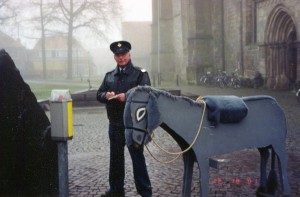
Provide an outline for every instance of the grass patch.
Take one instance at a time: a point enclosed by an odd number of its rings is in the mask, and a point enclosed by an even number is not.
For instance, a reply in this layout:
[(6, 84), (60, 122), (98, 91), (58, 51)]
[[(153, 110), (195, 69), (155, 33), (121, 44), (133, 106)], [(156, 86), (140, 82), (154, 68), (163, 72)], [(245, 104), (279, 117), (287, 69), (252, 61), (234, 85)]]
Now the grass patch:
[(46, 84), (28, 83), (29, 87), (30, 85), (31, 90), (34, 94), (38, 100), (41, 99), (46, 99), (50, 97), (51, 95), (51, 91), (54, 89), (68, 89), (71, 93), (85, 89), (86, 89), (81, 86), (75, 85), (60, 85), (54, 84), (56, 85), (50, 84)]
[[(50, 97), (51, 95), (51, 91), (54, 89), (66, 89), (70, 90), (70, 93), (72, 93), (83, 90), (87, 90), (89, 88), (89, 84), (87, 80), (87, 78), (75, 78), (71, 80), (61, 79), (51, 79), (38, 81), (36, 80), (31, 80), (25, 81), (30, 87), (32, 92), (33, 92), (38, 100), (41, 99), (46, 99)], [(162, 81), (160, 85), (159, 85), (153, 81), (151, 82), (152, 86), (157, 88), (170, 89), (177, 89), (181, 87), (177, 86), (175, 81), (168, 82), (164, 81)], [(89, 79), (93, 89), (98, 88), (102, 81), (102, 77), (94, 77)], [(180, 81), (180, 85), (185, 85), (184, 81)]]

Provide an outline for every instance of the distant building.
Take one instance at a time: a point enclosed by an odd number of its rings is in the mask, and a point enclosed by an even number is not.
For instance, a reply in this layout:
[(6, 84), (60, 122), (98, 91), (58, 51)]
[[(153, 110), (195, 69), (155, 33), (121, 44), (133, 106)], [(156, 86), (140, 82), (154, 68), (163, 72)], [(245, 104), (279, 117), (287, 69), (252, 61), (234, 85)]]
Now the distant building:
[(11, 57), (13, 60), (16, 66), (20, 71), (23, 76), (26, 75), (28, 75), (28, 62), (27, 51), (26, 49), (19, 41), (15, 40), (9, 36), (4, 33), (0, 31), (0, 43), (1, 49), (3, 49), (7, 52), (8, 52)]
[[(65, 77), (67, 73), (68, 50), (67, 49), (67, 37), (59, 36), (55, 36), (51, 37), (47, 37), (45, 44), (46, 52), (45, 50), (46, 60), (46, 68), (47, 78)], [(73, 77), (85, 77), (89, 76), (93, 73), (94, 65), (90, 57), (89, 52), (84, 49), (76, 39), (73, 39), (73, 48), (72, 52), (73, 60)], [(30, 59), (33, 65), (33, 72), (38, 76), (42, 77), (43, 70), (42, 55), (42, 49), (41, 44), (42, 46), (41, 40), (39, 40), (33, 49), (30, 54)]]
[(149, 74), (152, 70), (151, 65), (151, 41), (152, 37), (151, 26), (152, 22), (142, 21), (143, 22), (138, 22), (132, 21), (134, 22), (123, 22), (122, 25), (122, 35), (123, 39), (128, 41), (132, 44), (132, 49), (131, 54), (134, 65), (148, 70)]

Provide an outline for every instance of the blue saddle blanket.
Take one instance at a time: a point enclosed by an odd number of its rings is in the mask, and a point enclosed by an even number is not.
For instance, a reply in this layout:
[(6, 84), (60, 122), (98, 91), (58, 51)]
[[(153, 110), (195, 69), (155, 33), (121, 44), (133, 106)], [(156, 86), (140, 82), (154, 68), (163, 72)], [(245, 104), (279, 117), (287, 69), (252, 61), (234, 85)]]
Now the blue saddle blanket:
[(236, 123), (242, 120), (246, 116), (248, 112), (248, 108), (242, 98), (236, 96), (232, 96), (230, 95), (228, 96), (207, 96), (203, 97), (203, 98), (206, 103), (206, 104), (208, 111), (208, 120), (211, 121), (212, 125), (216, 126), (219, 122), (224, 123)]

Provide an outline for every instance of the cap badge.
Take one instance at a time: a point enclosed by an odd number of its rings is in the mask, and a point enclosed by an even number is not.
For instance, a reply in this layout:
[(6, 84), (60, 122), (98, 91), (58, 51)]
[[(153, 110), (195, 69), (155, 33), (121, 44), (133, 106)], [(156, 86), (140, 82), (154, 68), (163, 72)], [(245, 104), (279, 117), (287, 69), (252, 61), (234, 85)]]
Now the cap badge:
[(121, 42), (120, 44), (119, 42), (117, 46), (120, 48), (122, 46)]

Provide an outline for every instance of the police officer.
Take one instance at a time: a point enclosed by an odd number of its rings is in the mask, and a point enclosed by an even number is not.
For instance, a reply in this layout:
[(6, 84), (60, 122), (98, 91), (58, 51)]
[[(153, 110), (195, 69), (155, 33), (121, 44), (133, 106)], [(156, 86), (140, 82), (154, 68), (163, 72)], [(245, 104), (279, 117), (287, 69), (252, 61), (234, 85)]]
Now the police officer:
[[(148, 73), (143, 69), (136, 67), (132, 64), (130, 52), (131, 48), (131, 44), (126, 41), (119, 41), (111, 43), (110, 48), (114, 54), (114, 58), (117, 64), (116, 68), (105, 75), (104, 79), (97, 92), (97, 100), (106, 104), (107, 115), (109, 120), (110, 157), (109, 178), (109, 182), (110, 188), (106, 193), (101, 195), (102, 197), (115, 196), (125, 196), (124, 188), (125, 168), (124, 154), (125, 140), (125, 130), (123, 120), (123, 115), (126, 99), (125, 93), (132, 88), (139, 85), (151, 85)], [(137, 147), (133, 146), (127, 146), (132, 159), (134, 176), (137, 192), (144, 197), (152, 196), (152, 192), (151, 185), (146, 166), (143, 151), (143, 147)]]

